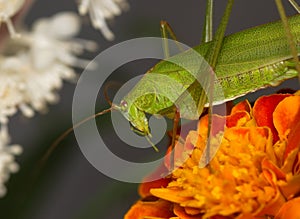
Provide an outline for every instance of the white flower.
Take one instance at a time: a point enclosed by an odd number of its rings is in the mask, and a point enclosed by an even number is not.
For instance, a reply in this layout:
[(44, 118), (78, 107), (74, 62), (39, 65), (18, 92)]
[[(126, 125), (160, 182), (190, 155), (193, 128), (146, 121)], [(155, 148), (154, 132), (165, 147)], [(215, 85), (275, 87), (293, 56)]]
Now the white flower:
[(14, 70), (12, 68), (20, 70), (18, 65), (20, 64), (17, 58), (13, 57), (12, 58), (0, 57), (0, 100), (1, 98), (0, 107), (0, 123), (4, 124), (8, 122), (7, 117), (11, 116), (16, 113), (17, 109), (17, 107), (15, 106), (21, 105), (23, 101), (22, 90), (23, 85), (19, 74), (15, 74)]
[(61, 88), (64, 80), (73, 80), (77, 76), (72, 68), (73, 66), (85, 68), (88, 61), (79, 59), (75, 56), (83, 51), (85, 45), (90, 49), (95, 49), (95, 43), (81, 39), (73, 40), (72, 37), (79, 32), (79, 19), (77, 15), (73, 13), (64, 13), (60, 13), (49, 19), (44, 19), (38, 20), (35, 24), (32, 32), (28, 33), (22, 33), (22, 37), (12, 42), (13, 44), (22, 45), (26, 49), (22, 49), (12, 56), (0, 56), (0, 123), (4, 124), (8, 122), (8, 117), (13, 115), (19, 109), (25, 116), (30, 117), (34, 116), (34, 111), (45, 111), (48, 103), (55, 103), (58, 99), (57, 90)]
[(34, 116), (34, 110), (39, 111), (43, 111), (46, 109), (47, 103), (52, 103), (56, 102), (58, 98), (56, 92), (57, 89), (61, 88), (64, 79), (71, 79), (75, 78), (75, 74), (72, 69), (58, 62), (53, 62), (51, 66), (46, 69), (42, 70), (34, 68), (31, 57), (26, 53), (21, 53), (13, 57), (2, 57), (0, 60), (0, 95), (1, 99), (0, 106), (0, 123), (7, 123), (8, 117), (13, 115), (19, 108), (25, 116), (30, 117)]
[(12, 23), (11, 18), (14, 15), (21, 9), (25, 2), (25, 0), (0, 0), (0, 26), (2, 22), (5, 22), (8, 28), (9, 32), (12, 37), (16, 37), (19, 36), (16, 32)]
[(0, 197), (2, 197), (6, 194), (6, 190), (5, 183), (9, 178), (11, 173), (15, 173), (19, 170), (19, 166), (15, 161), (15, 157), (16, 155), (20, 155), (22, 153), (22, 149), (20, 145), (9, 145), (10, 139), (10, 138), (7, 131), (7, 127), (4, 125), (5, 126), (1, 126), (0, 131)]
[[(41, 19), (34, 23), (33, 32), (22, 32), (22, 37), (12, 39), (6, 42), (7, 48), (4, 48), (0, 57), (0, 197), (4, 196), (6, 192), (4, 184), (8, 179), (10, 174), (18, 170), (18, 166), (14, 159), (14, 155), (18, 155), (22, 152), (22, 148), (18, 145), (9, 145), (10, 140), (7, 128), (8, 118), (13, 115), (19, 110), (27, 117), (32, 117), (35, 111), (43, 111), (47, 108), (47, 104), (56, 102), (58, 99), (57, 90), (61, 88), (64, 80), (72, 80), (77, 77), (72, 67), (86, 67), (88, 61), (77, 58), (78, 54), (82, 53), (85, 49), (92, 50), (96, 48), (96, 43), (86, 40), (72, 38), (80, 31), (80, 21), (78, 16), (74, 13), (64, 12), (56, 15), (48, 19)], [(0, 0), (1, 7), (2, 0)]]
[(73, 37), (79, 33), (80, 29), (80, 19), (75, 13), (71, 12), (60, 12), (51, 18), (47, 19), (41, 19), (36, 21), (33, 26), (33, 31), (30, 33), (23, 33), (24, 37), (21, 40), (25, 42), (29, 45), (30, 49), (30, 53), (33, 63), (34, 67), (41, 70), (46, 69), (51, 66), (53, 62), (58, 62), (75, 67), (85, 68), (89, 61), (78, 59), (76, 56), (84, 51), (84, 49), (90, 50), (94, 50), (98, 47), (94, 42), (86, 40), (80, 39), (73, 39)]
[(92, 24), (94, 28), (99, 29), (107, 40), (112, 40), (114, 39), (114, 35), (111, 30), (107, 27), (106, 19), (111, 19), (118, 15), (122, 14), (122, 10), (126, 10), (129, 6), (126, 0), (80, 0), (79, 7), (79, 13), (82, 15), (89, 13), (91, 20)]

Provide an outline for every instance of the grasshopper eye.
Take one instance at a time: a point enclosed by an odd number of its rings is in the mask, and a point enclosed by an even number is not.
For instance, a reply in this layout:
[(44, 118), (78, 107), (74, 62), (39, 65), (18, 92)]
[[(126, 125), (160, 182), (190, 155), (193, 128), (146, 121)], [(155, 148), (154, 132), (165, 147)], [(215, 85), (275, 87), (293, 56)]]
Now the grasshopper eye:
[(124, 100), (122, 100), (120, 104), (121, 107), (123, 107), (127, 108), (128, 106), (127, 102)]
[(127, 111), (128, 105), (126, 101), (124, 100), (123, 99), (120, 103), (120, 107), (123, 111)]

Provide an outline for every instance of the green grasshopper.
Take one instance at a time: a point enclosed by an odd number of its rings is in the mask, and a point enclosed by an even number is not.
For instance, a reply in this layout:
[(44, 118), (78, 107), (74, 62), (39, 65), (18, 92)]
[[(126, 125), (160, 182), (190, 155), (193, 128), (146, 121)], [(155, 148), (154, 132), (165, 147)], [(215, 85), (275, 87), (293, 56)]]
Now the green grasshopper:
[[(231, 35), (224, 38), (222, 49), (219, 54), (216, 62), (215, 71), (217, 78), (215, 82), (214, 99), (214, 104), (219, 104), (231, 100), (267, 86), (275, 86), (283, 81), (298, 76), (295, 66), (281, 21), (279, 21), (249, 29)], [(136, 98), (137, 95), (153, 88), (155, 81), (141, 80), (128, 95), (126, 95), (119, 106), (114, 106), (115, 109), (120, 110), (133, 126), (136, 132), (145, 135), (150, 135), (146, 114), (158, 114), (173, 118), (175, 114), (174, 103), (167, 99), (154, 93), (142, 95), (140, 98)], [(159, 62), (145, 74), (159, 74), (174, 78), (179, 83), (188, 88), (194, 82), (195, 78), (184, 69), (167, 60)], [(208, 104), (207, 100), (199, 106), (198, 112), (192, 113), (187, 107), (183, 106), (180, 110), (180, 116), (187, 119), (198, 119), (202, 112), (204, 106)], [(296, 43), (300, 41), (300, 15), (296, 15), (288, 19), (292, 34), (296, 37)], [(200, 102), (205, 94), (200, 86), (194, 86), (190, 93), (196, 102)], [(208, 42), (192, 48), (203, 56), (209, 51), (213, 42)], [(178, 60), (182, 62), (190, 62), (189, 52), (185, 52), (169, 59)], [(296, 48), (300, 51), (299, 42)], [(221, 96), (220, 92), (221, 88), (223, 92)]]
[[(282, 30), (282, 22), (278, 21), (233, 34), (224, 38), (223, 48), (220, 52), (215, 69), (218, 81), (225, 96), (225, 100), (219, 93), (219, 89), (214, 91), (214, 104), (225, 102), (267, 86), (275, 86), (287, 79), (298, 76), (292, 57), (288, 43), (285, 43), (285, 34)], [(175, 110), (164, 110), (173, 106), (172, 102), (162, 97), (158, 97), (153, 101), (146, 101), (154, 99), (154, 94), (148, 94), (144, 95), (139, 99), (134, 98), (138, 95), (148, 89), (152, 89), (154, 81), (141, 80), (129, 94), (124, 97), (119, 109), (138, 131), (147, 135), (149, 134), (148, 124), (146, 118), (145, 113), (152, 114), (163, 114), (173, 118)], [(195, 79), (185, 70), (169, 61), (165, 60), (160, 62), (145, 74), (153, 73), (165, 75), (169, 77), (178, 77), (178, 82), (186, 86), (192, 84)], [(289, 23), (292, 28), (292, 33), (297, 37), (297, 41), (300, 41), (300, 14), (289, 18)], [(209, 42), (195, 47), (193, 49), (204, 57), (213, 42)], [(183, 62), (188, 62), (190, 58), (187, 51), (171, 59), (179, 59)], [(198, 118), (202, 110), (200, 109), (198, 115), (188, 115), (190, 112), (182, 112), (182, 116), (192, 119)], [(198, 95), (202, 88), (195, 88), (198, 90), (192, 93), (195, 99), (199, 99), (205, 93)], [(130, 108), (126, 108), (127, 103), (132, 103)], [(300, 44), (296, 47), (300, 50)], [(180, 80), (185, 77), (185, 81)], [(204, 105), (200, 106), (203, 110)]]
[[(213, 82), (215, 88), (212, 94), (214, 100), (211, 103), (208, 96), (192, 74), (172, 62), (175, 60), (192, 65), (189, 50), (162, 61), (161, 61), (148, 71), (145, 75), (153, 74), (157, 74), (172, 78), (185, 87), (189, 94), (197, 104), (197, 111), (191, 112), (185, 101), (178, 101), (179, 110), (172, 101), (159, 93), (157, 89), (166, 89), (160, 85), (153, 88), (155, 81), (151, 81), (144, 77), (123, 99), (119, 105), (112, 104), (112, 107), (96, 114), (80, 122), (60, 136), (54, 144), (56, 145), (69, 133), (75, 128), (90, 119), (104, 114), (112, 110), (116, 110), (120, 111), (133, 127), (133, 131), (148, 138), (151, 135), (148, 122), (146, 115), (148, 114), (165, 116), (173, 119), (179, 116), (191, 120), (197, 120), (203, 111), (203, 107), (223, 103), (267, 86), (275, 86), (283, 81), (297, 76), (296, 63), (291, 53), (290, 46), (286, 38), (286, 34), (285, 29), (281, 21), (270, 23), (249, 29), (222, 38), (226, 27), (226, 21), (221, 26), (220, 30), (213, 41), (210, 33), (211, 20), (208, 19), (206, 27), (207, 33), (203, 43), (193, 48), (198, 53), (208, 59), (209, 64), (213, 67), (217, 77)], [(300, 15), (296, 15), (288, 18), (291, 33), (295, 38), (297, 54), (298, 56), (300, 49)], [(184, 90), (180, 93), (177, 93), (175, 98), (179, 100), (184, 100)], [(173, 134), (172, 145), (174, 145), (174, 130), (176, 130), (176, 126), (173, 127)], [(231, 9), (227, 9), (227, 21)], [(167, 92), (172, 93), (172, 85)], [(152, 144), (155, 149), (157, 148)]]

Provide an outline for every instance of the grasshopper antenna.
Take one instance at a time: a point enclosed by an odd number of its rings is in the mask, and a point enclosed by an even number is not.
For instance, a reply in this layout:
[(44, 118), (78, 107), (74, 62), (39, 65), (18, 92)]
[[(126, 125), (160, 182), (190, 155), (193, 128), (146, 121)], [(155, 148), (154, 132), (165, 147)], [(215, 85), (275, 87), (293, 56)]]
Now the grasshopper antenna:
[(115, 86), (113, 87), (120, 85), (118, 82), (110, 82), (112, 83), (107, 83), (104, 88), (104, 97), (111, 107), (93, 115), (86, 118), (76, 124), (72, 127), (68, 129), (62, 134), (57, 138), (47, 151), (46, 153), (41, 160), (42, 164), (46, 162), (54, 150), (58, 147), (59, 143), (75, 129), (83, 124), (88, 121), (97, 117), (105, 114), (115, 109), (118, 109), (118, 107), (112, 103), (112, 102), (109, 97), (108, 93), (108, 89), (112, 86)]
[(72, 127), (68, 129), (62, 134), (57, 138), (47, 151), (46, 153), (41, 160), (42, 164), (47, 161), (49, 157), (56, 148), (58, 147), (59, 143), (75, 129), (88, 121), (97, 117), (105, 114), (117, 108), (113, 105), (111, 105), (111, 107), (95, 114), (84, 119), (79, 122)]
[(104, 86), (104, 90), (103, 92), (105, 100), (106, 100), (111, 107), (113, 104), (109, 97), (108, 92), (108, 90), (112, 87), (118, 87), (118, 89), (121, 85), (121, 83), (114, 81), (113, 81), (106, 83)]
[(56, 149), (61, 141), (75, 129), (86, 122), (92, 119), (107, 113), (115, 109), (117, 109), (117, 106), (112, 105), (111, 107), (93, 115), (86, 118), (76, 124), (71, 128), (70, 128), (67, 130), (55, 140), (55, 141), (49, 148), (44, 155), (38, 162), (38, 168), (33, 172), (33, 176), (31, 178), (31, 188), (28, 189), (31, 190), (32, 190), (40, 174), (43, 169), (46, 162), (55, 149)]

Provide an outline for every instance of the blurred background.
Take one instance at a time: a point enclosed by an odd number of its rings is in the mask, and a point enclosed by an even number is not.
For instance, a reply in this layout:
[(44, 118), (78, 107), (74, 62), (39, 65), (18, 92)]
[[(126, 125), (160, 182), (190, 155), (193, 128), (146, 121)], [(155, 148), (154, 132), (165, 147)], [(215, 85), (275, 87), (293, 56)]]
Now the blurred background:
[[(17, 158), (21, 168), (17, 174), (13, 174), (7, 184), (8, 194), (0, 202), (1, 218), (10, 219), (83, 219), (110, 218), (121, 219), (132, 204), (139, 198), (137, 192), (137, 184), (124, 183), (109, 178), (97, 171), (83, 156), (77, 144), (73, 134), (68, 135), (53, 153), (42, 168), (39, 162), (41, 158), (56, 138), (72, 125), (71, 118), (72, 97), (76, 84), (66, 83), (60, 94), (61, 98), (59, 103), (49, 107), (49, 112), (44, 115), (39, 114), (30, 120), (18, 114), (11, 119), (10, 126), (10, 131), (13, 143), (20, 143), (24, 148), (24, 153)], [(100, 52), (119, 42), (133, 38), (155, 36), (160, 37), (160, 21), (165, 20), (169, 22), (180, 41), (190, 46), (199, 44), (201, 37), (205, 12), (205, 0), (194, 1), (190, 0), (181, 1), (177, 0), (151, 1), (129, 0), (130, 9), (109, 23), (110, 27), (116, 36), (115, 40), (111, 42), (106, 41), (100, 33), (92, 28), (88, 17), (83, 17), (82, 33), (77, 37), (93, 40), (99, 44), (99, 50), (95, 53), (86, 53), (83, 57), (87, 59), (92, 59)], [(280, 19), (273, 0), (254, 0), (250, 1), (236, 0), (226, 34), (234, 33), (244, 29)], [(37, 18), (50, 16), (60, 11), (77, 11), (77, 5), (75, 0), (62, 0), (58, 1), (42, 0), (36, 0), (26, 16), (25, 23), (28, 29)], [(137, 75), (142, 74), (154, 65), (156, 60), (141, 60), (124, 66), (108, 80), (117, 80), (122, 83)], [(115, 138), (114, 132), (109, 120), (109, 114), (98, 119), (99, 123), (105, 124), (106, 129), (101, 131), (108, 144), (112, 145), (114, 152), (121, 156), (130, 156), (120, 140)], [(252, 100), (263, 94), (273, 93), (282, 88), (297, 88), (298, 84), (297, 80), (288, 80), (279, 87), (273, 88), (268, 88), (247, 96)], [(215, 27), (223, 12), (226, 1), (216, 1), (215, 10)], [(100, 90), (97, 111), (109, 107)], [(296, 14), (289, 4), (285, 4), (288, 15)], [(77, 69), (79, 75), (83, 70)], [(167, 147), (167, 139), (163, 143)]]

